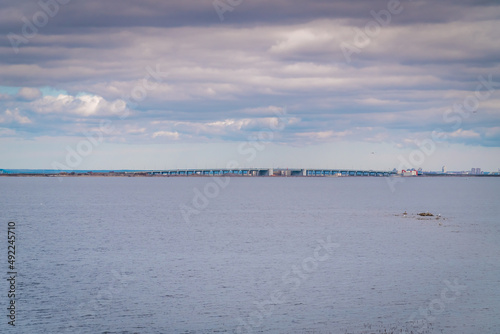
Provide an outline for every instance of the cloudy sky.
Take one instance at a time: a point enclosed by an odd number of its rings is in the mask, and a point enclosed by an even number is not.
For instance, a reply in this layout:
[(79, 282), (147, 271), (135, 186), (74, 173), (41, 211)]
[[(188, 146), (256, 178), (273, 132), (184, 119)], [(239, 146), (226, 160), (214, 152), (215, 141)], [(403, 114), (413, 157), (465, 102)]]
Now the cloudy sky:
[(0, 0), (0, 168), (143, 169), (224, 167), (232, 160), (243, 166), (347, 168), (383, 169), (421, 167), (425, 170), (440, 170), (444, 164), (450, 170), (469, 170), (472, 166), (496, 172), (500, 166), (500, 2), (483, 0), (403, 1), (251, 0), (78, 0), (6, 1)]

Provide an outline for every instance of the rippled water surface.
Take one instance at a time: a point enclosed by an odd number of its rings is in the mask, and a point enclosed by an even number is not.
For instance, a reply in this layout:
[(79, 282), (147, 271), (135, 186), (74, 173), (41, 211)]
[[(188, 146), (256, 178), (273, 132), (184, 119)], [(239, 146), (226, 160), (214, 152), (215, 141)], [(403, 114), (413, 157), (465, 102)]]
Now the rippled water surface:
[[(229, 180), (206, 178), (62, 178), (2, 178), (0, 182), (0, 223), (3, 272), (7, 273), (7, 221), (16, 221), (17, 308), (16, 329), (7, 325), (6, 316), (1, 316), (0, 332), (37, 333), (380, 333), (393, 331), (400, 333), (497, 333), (500, 326), (500, 178), (407, 178), (392, 191), (385, 178), (233, 178)], [(6, 315), (8, 283), (2, 279), (0, 303)], [(415, 214), (428, 211), (441, 217), (420, 217)]]

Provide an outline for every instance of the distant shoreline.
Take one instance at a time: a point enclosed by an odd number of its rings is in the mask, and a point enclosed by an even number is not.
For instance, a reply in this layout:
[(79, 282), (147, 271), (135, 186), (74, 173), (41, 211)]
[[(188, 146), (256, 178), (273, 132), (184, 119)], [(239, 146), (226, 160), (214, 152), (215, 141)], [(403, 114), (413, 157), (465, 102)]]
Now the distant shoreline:
[(249, 178), (258, 177), (263, 178), (277, 177), (281, 178), (285, 177), (302, 178), (334, 178), (357, 177), (398, 177), (409, 178), (432, 177), (500, 177), (500, 174), (482, 174), (478, 175), (472, 174), (425, 174), (410, 176), (403, 176), (399, 174), (381, 175), (257, 175), (225, 174), (212, 174), (200, 175), (196, 174), (188, 175), (172, 175), (152, 174), (148, 172), (106, 173), (93, 172), (92, 174), (85, 173), (6, 173), (0, 174), (0, 177), (166, 177), (189, 178), (222, 177)]
[(217, 176), (240, 177), (440, 177), (483, 177), (500, 176), (500, 173), (495, 172), (476, 174), (470, 174), (465, 171), (453, 171), (445, 173), (435, 172), (428, 172), (412, 170), (406, 170), (398, 171), (394, 169), (390, 171), (386, 170), (342, 169), (315, 169), (293, 168), (217, 168), (193, 169), (185, 168), (181, 169), (157, 170), (73, 170), (51, 169), (0, 169), (0, 176), (21, 177), (204, 177)]

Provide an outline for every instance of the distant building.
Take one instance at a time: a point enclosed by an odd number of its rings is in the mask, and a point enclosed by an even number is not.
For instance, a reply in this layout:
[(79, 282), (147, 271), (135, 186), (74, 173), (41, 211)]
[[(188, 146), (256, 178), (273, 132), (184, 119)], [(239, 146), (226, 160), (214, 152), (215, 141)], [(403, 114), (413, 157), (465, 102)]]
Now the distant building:
[(447, 173), (447, 169), (446, 166), (442, 166), (442, 173)]
[(419, 173), (415, 170), (402, 170), (402, 176), (417, 176), (418, 174)]
[(471, 168), (471, 170), (470, 174), (479, 175), (477, 174), (482, 174), (481, 168)]

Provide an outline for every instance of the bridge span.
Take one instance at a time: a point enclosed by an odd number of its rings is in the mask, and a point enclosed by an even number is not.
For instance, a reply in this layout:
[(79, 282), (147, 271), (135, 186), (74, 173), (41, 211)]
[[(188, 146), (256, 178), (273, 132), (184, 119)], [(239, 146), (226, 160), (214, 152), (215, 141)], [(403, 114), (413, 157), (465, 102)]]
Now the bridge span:
[(395, 171), (358, 170), (340, 169), (284, 169), (262, 168), (238, 168), (236, 169), (187, 169), (155, 170), (147, 172), (149, 175), (166, 176), (249, 176), (268, 176), (315, 177), (329, 177), (352, 176), (379, 176), (377, 177), (396, 175)]

